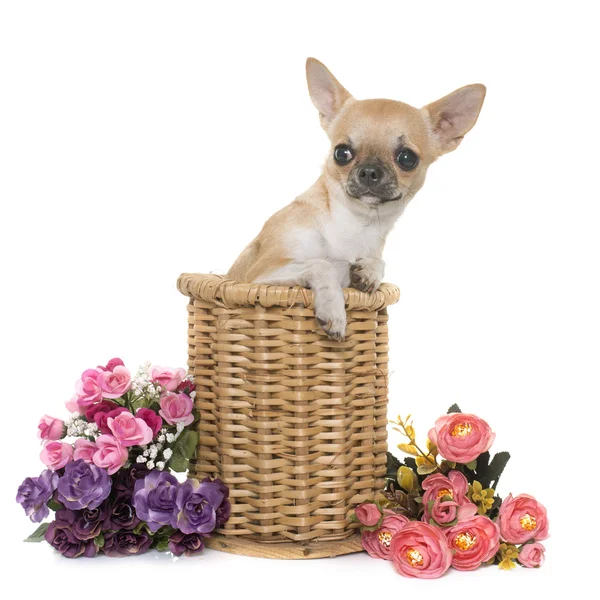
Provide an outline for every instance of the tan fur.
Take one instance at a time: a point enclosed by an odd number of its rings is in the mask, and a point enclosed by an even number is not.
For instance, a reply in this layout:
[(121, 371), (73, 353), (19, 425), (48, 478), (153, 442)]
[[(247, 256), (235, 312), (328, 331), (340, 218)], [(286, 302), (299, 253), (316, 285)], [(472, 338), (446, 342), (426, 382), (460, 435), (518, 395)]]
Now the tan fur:
[[(387, 99), (355, 100), (319, 60), (307, 59), (307, 74), (310, 96), (318, 110), (321, 124), (331, 141), (332, 149), (325, 163), (322, 174), (314, 185), (267, 221), (259, 234), (245, 249), (228, 272), (228, 277), (237, 281), (305, 285), (315, 291), (317, 319), (333, 339), (343, 339), (345, 317), (340, 286), (351, 284), (365, 291), (376, 289), (383, 276), (384, 263), (381, 258), (386, 237), (407, 204), (423, 185), (428, 167), (440, 156), (455, 149), (475, 123), (485, 96), (485, 87), (479, 84), (463, 87), (420, 110), (404, 103)], [(351, 162), (341, 166), (334, 158), (334, 149), (341, 144), (350, 147), (353, 153)], [(396, 159), (400, 151), (413, 151), (418, 157), (418, 166), (401, 168)], [(384, 169), (367, 186), (364, 166)]]

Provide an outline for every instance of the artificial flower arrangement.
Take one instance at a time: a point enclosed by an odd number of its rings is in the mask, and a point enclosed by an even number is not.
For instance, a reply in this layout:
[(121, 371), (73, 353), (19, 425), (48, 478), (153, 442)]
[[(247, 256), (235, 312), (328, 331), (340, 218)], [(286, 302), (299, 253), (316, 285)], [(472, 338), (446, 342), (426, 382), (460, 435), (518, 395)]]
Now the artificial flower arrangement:
[(192, 427), (197, 418), (194, 408), (195, 386), (184, 370), (144, 365), (133, 378), (121, 359), (114, 358), (107, 365), (86, 370), (76, 384), (76, 395), (66, 404), (72, 415), (66, 422), (45, 415), (39, 423), (38, 434), (43, 444), (40, 458), (47, 468), (37, 477), (25, 479), (19, 488), (16, 499), (33, 522), (42, 522), (54, 511), (53, 521), (43, 523), (26, 541), (46, 541), (67, 558), (92, 557), (100, 553), (110, 556), (128, 556), (142, 553), (152, 548), (162, 551), (168, 550), (176, 556), (193, 554), (203, 549), (203, 539), (227, 521), (230, 511), (228, 488), (218, 479), (188, 480), (181, 484), (172, 472), (185, 472), (196, 448), (198, 435)]
[(429, 432), (425, 451), (418, 446), (410, 416), (391, 421), (408, 442), (397, 445), (407, 455), (402, 462), (388, 453), (387, 487), (375, 502), (358, 505), (353, 516), (361, 525), (363, 547), (371, 557), (392, 561), (398, 572), (406, 577), (435, 578), (442, 576), (450, 567), (464, 571), (475, 570), (483, 564), (498, 564), (501, 569), (510, 570), (520, 564), (525, 567), (540, 567), (544, 561), (545, 548), (540, 542), (549, 537), (547, 512), (543, 505), (530, 495), (523, 494), (513, 497), (510, 493), (503, 501), (496, 493), (498, 481), (511, 455), (502, 451), (491, 459), (489, 451), (495, 436), (487, 422), (475, 415), (462, 413), (457, 405), (453, 405), (446, 415), (439, 418)]

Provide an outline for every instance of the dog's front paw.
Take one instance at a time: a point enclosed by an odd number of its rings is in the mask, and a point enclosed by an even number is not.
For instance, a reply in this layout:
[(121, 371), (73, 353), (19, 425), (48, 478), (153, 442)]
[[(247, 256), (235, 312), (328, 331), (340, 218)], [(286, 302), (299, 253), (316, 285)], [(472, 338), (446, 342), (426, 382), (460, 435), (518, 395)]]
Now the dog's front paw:
[(345, 334), (347, 321), (343, 295), (340, 288), (339, 293), (322, 292), (315, 297), (315, 314), (317, 322), (323, 329), (329, 338), (335, 341), (343, 341)]
[(360, 258), (350, 266), (350, 276), (352, 287), (366, 293), (370, 293), (378, 289), (383, 278), (385, 264), (382, 260), (375, 258)]

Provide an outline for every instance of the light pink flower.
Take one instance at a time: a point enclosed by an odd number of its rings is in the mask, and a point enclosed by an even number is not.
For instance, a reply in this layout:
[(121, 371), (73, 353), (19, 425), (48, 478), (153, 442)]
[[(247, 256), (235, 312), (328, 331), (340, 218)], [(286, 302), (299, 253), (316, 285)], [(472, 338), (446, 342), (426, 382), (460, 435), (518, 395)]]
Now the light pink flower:
[(545, 558), (545, 548), (543, 544), (536, 542), (523, 545), (520, 550), (518, 558), (519, 562), (525, 567), (530, 568), (535, 568), (540, 567), (543, 565)]
[(410, 522), (406, 516), (400, 515), (388, 510), (384, 510), (384, 517), (379, 528), (371, 531), (367, 530), (363, 530), (362, 535), (362, 543), (363, 547), (371, 557), (387, 560), (391, 560), (390, 548), (392, 540), (397, 533)]
[(79, 396), (75, 395), (64, 403), (67, 409), (70, 413), (79, 413), (81, 409), (81, 408), (78, 403), (78, 397)]
[(168, 391), (175, 391), (186, 375), (185, 369), (179, 368), (173, 368), (154, 366), (150, 370), (150, 378), (152, 382), (156, 383)]
[(64, 422), (62, 420), (45, 415), (41, 419), (38, 428), (38, 437), (43, 440), (50, 440), (52, 441), (61, 439), (63, 435)]
[(452, 413), (441, 417), (435, 422), (435, 427), (430, 430), (428, 435), (430, 440), (437, 446), (442, 457), (450, 461), (466, 464), (474, 460), (481, 454), (490, 448), (495, 438), (495, 434), (484, 420), (474, 415), (459, 413)]
[(97, 450), (93, 456), (93, 461), (96, 466), (106, 469), (110, 476), (119, 470), (127, 460), (128, 456), (128, 451), (115, 437), (108, 435), (100, 435), (96, 440)]
[(89, 369), (84, 371), (80, 379), (76, 382), (75, 386), (77, 397), (77, 402), (78, 406), (84, 409), (95, 403), (100, 401), (102, 398), (102, 390), (98, 381), (100, 371), (93, 369)]
[(549, 526), (546, 509), (532, 496), (525, 494), (521, 494), (513, 498), (511, 493), (504, 500), (499, 511), (498, 522), (502, 539), (511, 544), (522, 544), (530, 540), (541, 541), (549, 537)]
[[(467, 499), (468, 482), (465, 476), (458, 471), (454, 470), (449, 472), (448, 476), (439, 473), (426, 477), (422, 484), (424, 492), (423, 497), (424, 512), (421, 519), (428, 524), (432, 519), (441, 525), (446, 525), (458, 518), (461, 507), (468, 506), (476, 511), (476, 507)], [(443, 500), (444, 497), (450, 497), (450, 500)]]
[(382, 516), (382, 512), (376, 504), (372, 503), (362, 503), (355, 508), (355, 515), (357, 519), (363, 526), (370, 527), (376, 526)]
[(443, 530), (447, 538), (449, 546), (454, 553), (452, 559), (452, 565), (456, 570), (468, 571), (476, 569), (483, 563), (491, 559), (498, 551), (500, 544), (500, 534), (498, 525), (485, 516), (477, 515), (458, 523), (453, 527)]
[(129, 412), (123, 412), (113, 417), (109, 417), (107, 420), (108, 427), (122, 446), (146, 445), (153, 439), (153, 432), (143, 419), (137, 418)]
[(101, 389), (103, 397), (111, 399), (119, 398), (128, 391), (131, 385), (131, 375), (127, 368), (121, 365), (114, 366), (113, 371), (101, 371), (98, 376), (98, 383)]
[(100, 371), (108, 371), (112, 372), (116, 366), (124, 366), (124, 362), (119, 358), (113, 358), (108, 362), (106, 366), (99, 366), (96, 368)]
[(390, 551), (394, 565), (400, 574), (409, 577), (432, 579), (442, 576), (450, 567), (452, 559), (452, 551), (448, 547), (447, 540), (441, 529), (422, 522), (416, 521), (408, 524), (395, 534), (391, 543)]
[(93, 463), (93, 456), (97, 449), (96, 444), (84, 438), (78, 438), (74, 444), (74, 453), (73, 457), (75, 461), (81, 459), (89, 463)]
[(53, 441), (45, 444), (45, 445), (40, 454), (40, 457), (43, 463), (50, 469), (54, 471), (60, 469), (73, 460), (73, 455), (74, 451), (71, 445), (63, 442)]
[(160, 399), (160, 405), (161, 409), (159, 413), (168, 424), (173, 425), (178, 422), (183, 422), (186, 426), (192, 423), (194, 419), (192, 414), (193, 406), (193, 401), (187, 394), (183, 393), (176, 394), (171, 392), (166, 392)]

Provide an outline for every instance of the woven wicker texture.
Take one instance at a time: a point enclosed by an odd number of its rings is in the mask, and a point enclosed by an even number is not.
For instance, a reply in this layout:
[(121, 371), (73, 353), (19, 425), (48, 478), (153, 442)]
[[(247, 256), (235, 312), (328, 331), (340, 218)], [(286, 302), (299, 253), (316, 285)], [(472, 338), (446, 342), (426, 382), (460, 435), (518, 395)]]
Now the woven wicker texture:
[(385, 283), (373, 295), (345, 288), (348, 323), (345, 342), (330, 341), (317, 325), (312, 308), (312, 292), (303, 288), (236, 283), (216, 275), (184, 274), (178, 280), (178, 289), (189, 298), (189, 366), (196, 382), (196, 406), (200, 412), (198, 452), (190, 467), (191, 477), (220, 477), (231, 489), (232, 515), (219, 534), (267, 543), (315, 541), (326, 542), (348, 539), (356, 533), (356, 524), (348, 519), (356, 504), (373, 499), (375, 492), (382, 489), (386, 466), (387, 434), (388, 321), (386, 306), (399, 301), (399, 288)]

